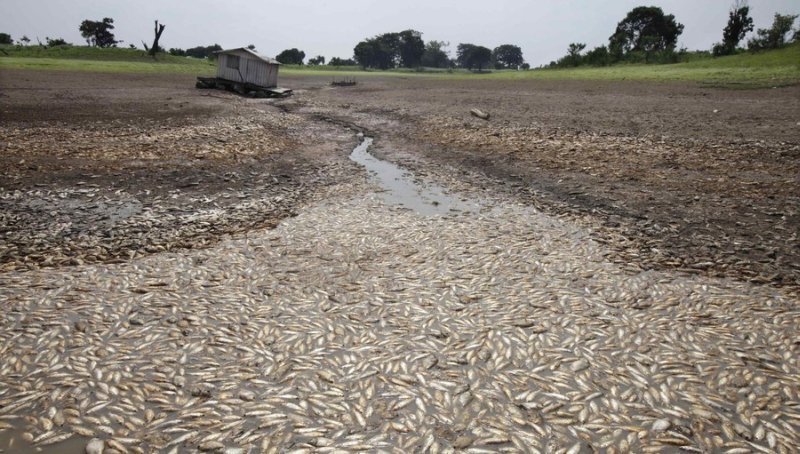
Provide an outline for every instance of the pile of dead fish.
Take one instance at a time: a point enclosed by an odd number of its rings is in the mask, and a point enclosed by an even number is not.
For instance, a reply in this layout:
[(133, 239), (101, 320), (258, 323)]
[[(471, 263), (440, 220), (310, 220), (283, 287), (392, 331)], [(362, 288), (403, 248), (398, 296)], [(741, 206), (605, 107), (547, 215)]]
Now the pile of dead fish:
[(0, 274), (0, 296), (6, 305), (0, 317), (0, 421), (6, 446), (58, 446), (71, 440), (102, 445), (116, 452), (199, 450), (221, 452), (331, 452), (336, 451), (465, 452), (658, 452), (675, 449), (691, 452), (792, 452), (800, 442), (800, 354), (796, 340), (800, 317), (797, 301), (776, 291), (744, 283), (657, 272), (631, 272), (607, 260), (608, 251), (581, 227), (499, 199), (482, 213), (425, 217), (383, 206), (377, 197), (360, 197), (323, 202), (270, 230), (203, 250), (156, 254), (126, 263)]

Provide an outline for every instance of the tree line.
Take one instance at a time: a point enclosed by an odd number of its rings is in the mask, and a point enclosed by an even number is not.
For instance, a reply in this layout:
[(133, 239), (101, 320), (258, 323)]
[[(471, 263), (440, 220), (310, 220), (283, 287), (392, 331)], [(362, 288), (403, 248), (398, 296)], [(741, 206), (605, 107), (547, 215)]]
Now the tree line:
[[(550, 63), (549, 67), (606, 66), (621, 62), (638, 63), (675, 63), (687, 52), (684, 48), (676, 52), (677, 41), (684, 28), (671, 14), (665, 14), (660, 7), (641, 7), (633, 8), (618, 24), (607, 45), (598, 46), (584, 53), (586, 43), (570, 43), (566, 55), (555, 61)], [(772, 26), (766, 29), (758, 29), (755, 36), (748, 40), (746, 49), (739, 46), (746, 35), (755, 29), (749, 6), (744, 0), (737, 0), (729, 10), (727, 23), (723, 31), (722, 41), (713, 45), (711, 52), (715, 57), (729, 55), (747, 50), (756, 51), (780, 48), (789, 43), (800, 41), (800, 28), (796, 29), (791, 37), (792, 27), (798, 16), (775, 14)]]
[(433, 40), (425, 43), (420, 32), (413, 29), (399, 32), (387, 33), (363, 40), (354, 47), (354, 60), (360, 67), (377, 69), (431, 67), (436, 68), (447, 68), (460, 67), (481, 70), (491, 67), (499, 69), (516, 69), (524, 65), (521, 47), (510, 44), (501, 45), (492, 50), (486, 47), (469, 43), (458, 43), (455, 60), (450, 58), (446, 49), (450, 43)]
[[(446, 49), (450, 44), (442, 41), (423, 42), (421, 31), (406, 30), (401, 32), (387, 33), (363, 40), (354, 47), (354, 62), (363, 68), (377, 69), (431, 67), (436, 68), (462, 68), (481, 71), (488, 68), (505, 69), (527, 69), (520, 46), (505, 44), (492, 49), (470, 43), (461, 43), (457, 45), (455, 58), (450, 58)], [(676, 63), (687, 51), (683, 49), (676, 51), (678, 39), (684, 30), (684, 25), (678, 22), (673, 14), (665, 14), (661, 8), (652, 6), (641, 6), (632, 9), (616, 26), (606, 45), (598, 46), (585, 52), (587, 45), (583, 43), (572, 43), (568, 46), (566, 55), (558, 60), (550, 63), (550, 67), (571, 67), (584, 65), (605, 66), (623, 62), (634, 63)], [(731, 6), (721, 42), (713, 44), (712, 51), (713, 56), (731, 55), (745, 50), (756, 51), (780, 48), (789, 43), (800, 41), (800, 28), (793, 30), (793, 25), (798, 16), (775, 14), (772, 27), (764, 29), (758, 29), (755, 36), (748, 40), (746, 50), (738, 45), (754, 27), (749, 6), (745, 0), (738, 0)], [(310, 60), (308, 64), (319, 64), (319, 62)], [(295, 59), (292, 63), (303, 64)]]
[[(332, 58), (326, 64), (332, 66), (360, 66), (365, 69), (417, 68), (421, 67), (442, 68), (462, 68), (481, 71), (489, 68), (502, 69), (529, 69), (519, 45), (503, 44), (493, 49), (470, 43), (458, 43), (455, 58), (451, 58), (447, 50), (449, 43), (435, 40), (424, 42), (421, 32), (409, 29), (399, 32), (386, 33), (362, 40), (353, 48), (353, 58)], [(585, 52), (587, 45), (583, 43), (569, 43), (566, 55), (551, 63), (549, 67), (606, 66), (621, 62), (676, 63), (687, 50), (676, 51), (677, 42), (685, 27), (671, 14), (667, 14), (659, 7), (641, 6), (633, 9), (618, 23), (607, 44), (599, 46)], [(755, 36), (748, 40), (746, 49), (739, 46), (748, 33), (754, 31), (754, 23), (746, 0), (736, 0), (728, 12), (728, 20), (722, 34), (722, 41), (713, 45), (711, 52), (714, 56), (730, 55), (747, 50), (756, 51), (780, 48), (789, 43), (800, 41), (800, 28), (792, 29), (798, 15), (775, 14), (771, 27), (756, 30)], [(96, 21), (85, 19), (78, 27), (88, 46), (102, 47), (116, 47), (123, 42), (115, 39), (114, 21), (111, 17)], [(167, 51), (159, 45), (159, 39), (166, 26), (155, 21), (155, 38), (151, 47), (143, 42), (145, 48), (153, 57), (158, 52), (168, 52), (173, 55), (200, 58), (214, 58), (214, 52), (222, 50), (220, 45), (197, 46), (189, 49), (171, 48)], [(283, 64), (303, 65), (306, 57), (305, 52), (295, 47), (281, 52), (275, 58)], [(39, 41), (40, 46), (70, 45), (64, 39), (46, 37), (46, 44)], [(326, 57), (319, 55), (308, 60), (308, 65), (325, 65)], [(8, 33), (0, 33), (0, 44), (13, 44), (14, 40)], [(26, 35), (19, 39), (21, 45), (28, 45), (31, 41)], [(256, 49), (251, 43), (247, 48)]]
[(213, 58), (215, 52), (223, 50), (223, 49), (220, 45), (215, 43), (215, 44), (207, 46), (198, 46), (186, 49), (174, 48), (170, 48), (168, 51), (171, 55), (197, 58), (201, 59), (206, 58)]

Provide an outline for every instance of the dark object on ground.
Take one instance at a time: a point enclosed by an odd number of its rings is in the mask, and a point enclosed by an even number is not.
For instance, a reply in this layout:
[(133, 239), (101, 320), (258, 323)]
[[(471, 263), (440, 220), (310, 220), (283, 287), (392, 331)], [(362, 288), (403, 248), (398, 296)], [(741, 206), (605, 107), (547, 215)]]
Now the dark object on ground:
[(241, 95), (245, 96), (261, 98), (282, 97), (286, 97), (292, 95), (292, 90), (287, 88), (275, 87), (268, 88), (248, 83), (236, 82), (214, 77), (197, 77), (196, 88), (205, 89), (223, 89), (229, 91), (233, 91)]
[(344, 79), (340, 81), (338, 81), (334, 79), (331, 83), (331, 86), (353, 86), (357, 85), (357, 81), (354, 79)]

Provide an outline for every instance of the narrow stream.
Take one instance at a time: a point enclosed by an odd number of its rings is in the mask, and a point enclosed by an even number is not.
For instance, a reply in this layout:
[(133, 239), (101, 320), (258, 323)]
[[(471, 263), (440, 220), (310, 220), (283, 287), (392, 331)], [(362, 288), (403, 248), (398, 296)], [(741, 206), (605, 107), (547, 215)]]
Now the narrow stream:
[(392, 163), (379, 159), (368, 153), (368, 148), (373, 143), (373, 138), (365, 137), (350, 155), (350, 159), (365, 167), (369, 173), (371, 180), (382, 188), (378, 195), (388, 204), (402, 206), (423, 215), (441, 215), (459, 212), (477, 212), (480, 208), (478, 203), (461, 201), (445, 193), (444, 189), (434, 183), (423, 183), (416, 179), (413, 174)]

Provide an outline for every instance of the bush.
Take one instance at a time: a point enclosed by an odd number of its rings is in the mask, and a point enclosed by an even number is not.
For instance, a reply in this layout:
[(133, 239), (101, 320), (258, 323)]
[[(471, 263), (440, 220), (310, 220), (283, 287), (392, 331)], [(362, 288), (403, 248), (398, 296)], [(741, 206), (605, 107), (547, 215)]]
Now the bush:
[(328, 63), (328, 66), (355, 66), (358, 64), (352, 59), (342, 59), (338, 57), (332, 57)]
[(599, 46), (587, 52), (583, 59), (583, 63), (592, 66), (609, 66), (612, 62), (611, 56), (606, 46)]
[(61, 38), (57, 38), (53, 39), (46, 37), (46, 42), (48, 47), (53, 47), (57, 46), (70, 45), (65, 40)]
[(196, 58), (206, 58), (213, 59), (215, 56), (214, 52), (223, 50), (219, 44), (215, 44), (208, 46), (199, 46), (192, 48), (186, 49), (186, 56), (190, 56)]

